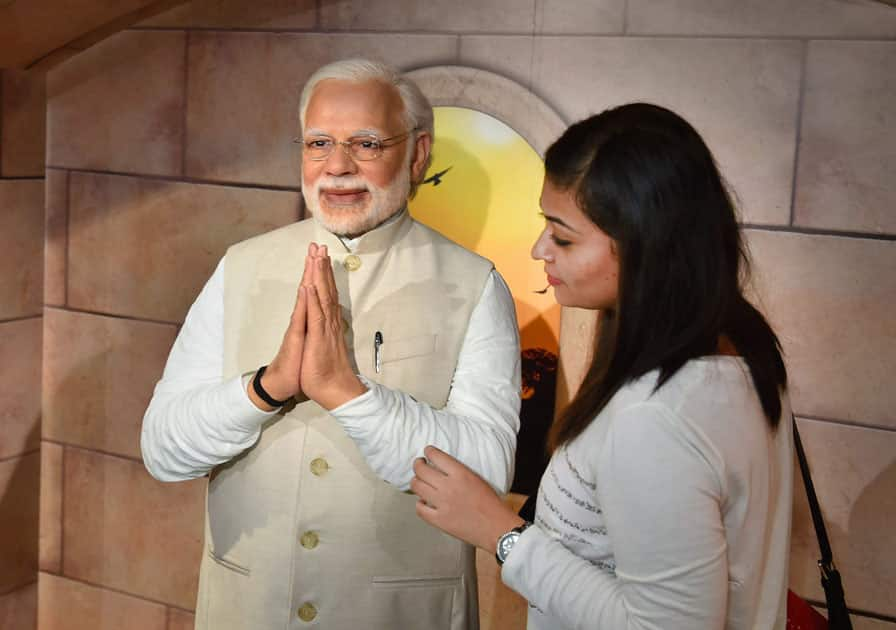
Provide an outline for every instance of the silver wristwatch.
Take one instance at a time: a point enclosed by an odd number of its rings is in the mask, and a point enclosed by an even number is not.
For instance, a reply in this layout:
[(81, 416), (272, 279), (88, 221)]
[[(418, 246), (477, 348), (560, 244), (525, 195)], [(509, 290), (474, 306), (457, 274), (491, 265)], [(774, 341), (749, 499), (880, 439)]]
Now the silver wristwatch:
[(496, 553), (496, 558), (499, 565), (503, 565), (511, 550), (520, 536), (532, 523), (527, 521), (521, 525), (512, 529), (503, 535), (498, 539)]

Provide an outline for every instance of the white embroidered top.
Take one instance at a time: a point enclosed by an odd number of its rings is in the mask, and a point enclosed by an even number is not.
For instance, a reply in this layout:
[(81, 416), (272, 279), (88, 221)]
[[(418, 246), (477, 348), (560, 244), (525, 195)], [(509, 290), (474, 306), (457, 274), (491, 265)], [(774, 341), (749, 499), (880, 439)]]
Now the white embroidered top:
[(791, 511), (793, 447), (788, 400), (782, 395), (782, 416), (776, 431), (769, 428), (745, 364), (740, 358), (719, 356), (690, 361), (654, 394), (655, 371), (622, 388), (583, 433), (554, 454), (540, 484), (535, 525), (524, 532), (501, 570), (503, 581), (530, 601), (529, 630), (595, 629), (693, 630), (698, 629), (757, 630), (784, 629)]

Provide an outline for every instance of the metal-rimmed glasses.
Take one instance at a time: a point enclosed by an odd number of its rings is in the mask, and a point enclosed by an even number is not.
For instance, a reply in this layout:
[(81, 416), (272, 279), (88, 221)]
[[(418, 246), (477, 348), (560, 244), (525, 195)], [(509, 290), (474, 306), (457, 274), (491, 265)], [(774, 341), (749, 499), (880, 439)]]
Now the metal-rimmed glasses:
[(331, 153), (335, 146), (339, 145), (346, 154), (357, 161), (370, 161), (379, 158), (386, 148), (399, 144), (419, 128), (416, 127), (401, 134), (386, 138), (380, 138), (373, 134), (364, 134), (351, 137), (344, 141), (340, 141), (326, 135), (315, 135), (307, 137), (297, 137), (292, 141), (303, 146), (303, 155), (309, 159), (315, 161), (325, 160)]

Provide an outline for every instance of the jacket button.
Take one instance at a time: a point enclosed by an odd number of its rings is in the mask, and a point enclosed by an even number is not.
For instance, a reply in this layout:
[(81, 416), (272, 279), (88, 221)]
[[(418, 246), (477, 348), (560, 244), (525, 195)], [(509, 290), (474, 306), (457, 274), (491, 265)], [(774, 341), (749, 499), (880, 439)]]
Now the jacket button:
[(306, 549), (313, 549), (317, 546), (319, 542), (319, 538), (317, 534), (313, 531), (307, 531), (302, 534), (300, 541), (301, 545)]
[(343, 265), (346, 270), (350, 272), (358, 270), (361, 266), (362, 262), (359, 256), (354, 254), (350, 254), (343, 260)]
[(322, 458), (316, 458), (310, 462), (310, 469), (312, 473), (317, 476), (321, 476), (327, 472), (329, 468), (328, 462)]
[(316, 608), (310, 603), (305, 602), (298, 610), (298, 617), (305, 622), (309, 622), (315, 619), (317, 612)]

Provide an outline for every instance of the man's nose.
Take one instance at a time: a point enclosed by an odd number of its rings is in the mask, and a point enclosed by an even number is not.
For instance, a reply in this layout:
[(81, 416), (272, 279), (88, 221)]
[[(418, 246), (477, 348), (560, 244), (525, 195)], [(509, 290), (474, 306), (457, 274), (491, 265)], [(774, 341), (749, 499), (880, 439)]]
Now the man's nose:
[(353, 174), (357, 172), (357, 164), (348, 154), (346, 147), (343, 145), (335, 145), (326, 159), (325, 165), (327, 174), (337, 176), (349, 174)]

